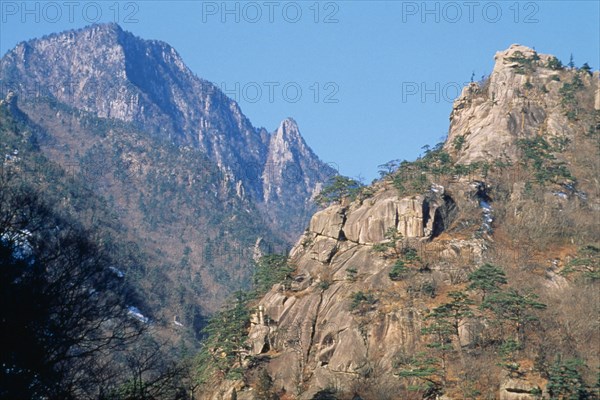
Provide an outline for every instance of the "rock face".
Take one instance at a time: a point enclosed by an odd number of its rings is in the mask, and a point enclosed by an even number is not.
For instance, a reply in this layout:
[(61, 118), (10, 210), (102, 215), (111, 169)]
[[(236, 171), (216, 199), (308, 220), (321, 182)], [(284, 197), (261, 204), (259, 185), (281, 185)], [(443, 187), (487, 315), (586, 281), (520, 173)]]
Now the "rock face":
[(422, 197), (418, 197), (405, 199), (391, 198), (369, 201), (357, 209), (352, 211), (348, 217), (343, 229), (345, 236), (348, 240), (362, 244), (369, 244), (378, 243), (384, 240), (384, 234), (390, 228), (395, 229), (402, 233), (404, 237), (423, 237), (423, 215), (424, 201)]
[[(427, 173), (428, 189), (402, 197), (392, 183), (401, 173), (373, 184), (368, 195), (359, 195), (357, 201), (342, 201), (314, 214), (307, 230), (289, 255), (295, 271), (291, 284), (277, 284), (257, 302), (265, 317), (255, 319), (250, 330), (250, 352), (262, 360), (276, 390), (297, 399), (321, 398), (314, 395), (327, 388), (341, 388), (343, 398), (389, 399), (406, 398), (497, 398), (509, 400), (533, 399), (541, 387), (530, 382), (545, 382), (535, 368), (533, 359), (517, 360), (519, 379), (505, 379), (498, 350), (493, 343), (502, 333), (491, 325), (507, 323), (484, 316), (483, 295), (468, 287), (469, 274), (487, 262), (499, 266), (519, 282), (509, 290), (556, 290), (557, 300), (572, 284), (567, 277), (558, 282), (556, 262), (552, 271), (545, 267), (544, 278), (530, 266), (534, 257), (547, 257), (551, 249), (536, 250), (530, 232), (543, 239), (554, 230), (556, 241), (570, 247), (575, 239), (545, 221), (591, 213), (597, 203), (597, 167), (588, 160), (597, 159), (597, 151), (588, 149), (600, 129), (597, 111), (592, 109), (597, 91), (599, 73), (559, 67), (554, 59), (517, 44), (496, 55), (496, 65), (487, 82), (469, 84), (453, 107), (449, 137), (438, 156), (451, 158), (450, 172)], [(432, 327), (431, 310), (457, 310), (450, 300), (463, 295), (473, 302), (473, 313), (455, 314), (435, 329), (456, 330), (440, 347), (441, 332), (422, 331), (423, 326)], [(424, 381), (397, 378), (398, 365), (408, 366), (443, 388), (441, 393), (423, 390), (416, 396), (406, 388)], [(577, 171), (577, 178), (539, 184), (548, 160)], [(455, 359), (433, 361), (433, 374), (411, 356), (443, 347), (452, 350)], [(542, 137), (545, 151), (533, 155), (537, 163), (524, 172), (526, 162), (519, 140)], [(441, 382), (439, 367), (452, 369), (447, 382)], [(528, 223), (534, 230), (522, 223), (527, 209), (535, 215)], [(540, 328), (539, 342), (546, 341), (550, 330)], [(514, 339), (514, 324), (501, 339)], [(401, 235), (392, 245), (390, 232)], [(538, 179), (537, 192), (532, 193), (533, 179)], [(556, 144), (574, 142), (571, 149)], [(579, 192), (574, 184), (588, 187)]]
[(430, 237), (435, 234), (437, 230), (442, 231), (450, 222), (454, 210), (452, 198), (445, 196), (441, 196), (432, 192), (429, 196), (420, 195), (404, 198), (400, 198), (391, 190), (377, 194), (372, 198), (367, 199), (361, 204), (353, 204), (348, 207), (336, 205), (316, 213), (311, 220), (309, 230), (318, 235), (336, 239), (347, 240), (354, 243), (370, 245), (384, 241), (386, 233), (391, 227), (401, 234), (403, 238), (409, 239)]
[[(450, 118), (450, 128), (447, 142), (444, 148), (460, 163), (466, 164), (478, 161), (484, 161), (501, 156), (509, 160), (517, 159), (517, 140), (543, 134), (552, 137), (562, 136), (573, 137), (574, 133), (561, 102), (562, 97), (559, 92), (563, 84), (560, 71), (549, 67), (554, 57), (536, 52), (532, 49), (515, 43), (509, 49), (496, 53), (494, 70), (484, 82), (472, 83), (464, 88), (460, 96), (455, 100)], [(589, 92), (589, 105), (594, 103), (594, 94), (598, 92), (598, 71), (593, 75), (584, 73), (581, 77), (585, 86), (592, 86), (597, 89)]]
[(284, 120), (276, 131), (270, 135), (264, 128), (255, 128), (243, 114), (237, 103), (229, 98), (215, 85), (194, 75), (187, 67), (175, 49), (163, 42), (142, 40), (123, 30), (117, 24), (104, 24), (48, 36), (44, 38), (21, 43), (0, 60), (0, 77), (3, 91), (13, 90), (22, 99), (50, 96), (59, 102), (104, 118), (113, 118), (135, 124), (148, 133), (165, 137), (178, 146), (201, 149), (223, 172), (235, 188), (239, 197), (247, 196), (263, 210), (267, 221), (276, 227), (282, 235), (292, 241), (301, 232), (314, 209), (310, 201), (325, 181), (337, 171), (319, 160), (304, 141), (295, 122), (291, 119)]
[[(359, 290), (381, 294), (394, 291), (395, 283), (389, 280), (390, 261), (373, 253), (373, 245), (386, 242), (385, 233), (391, 227), (402, 233), (405, 242), (426, 248), (435, 230), (431, 226), (438, 226), (442, 229), (453, 220), (455, 203), (449, 197), (433, 193), (399, 199), (394, 189), (381, 189), (373, 197), (346, 206), (333, 205), (315, 214), (306, 233), (292, 251), (290, 257), (296, 268), (296, 280), (292, 285), (292, 296), (277, 285), (261, 300), (260, 305), (269, 323), (253, 323), (250, 333), (251, 351), (256, 355), (263, 353), (268, 349), (278, 351), (280, 355), (269, 364), (269, 371), (274, 378), (276, 387), (282, 387), (291, 393), (297, 392), (299, 385), (310, 388), (300, 397), (308, 399), (320, 389), (328, 387), (334, 382), (349, 384), (360, 377), (368, 375), (377, 367), (379, 375), (391, 371), (393, 355), (403, 348), (411, 348), (419, 340), (421, 324), (419, 316), (424, 310), (417, 306), (408, 306), (388, 313), (370, 312), (361, 316), (349, 308), (351, 293)], [(454, 245), (456, 252), (467, 252), (466, 244), (464, 249)], [(347, 277), (352, 270), (356, 280)], [(379, 300), (382, 304), (389, 301), (384, 297)], [(274, 347), (265, 347), (266, 342), (271, 342)], [(448, 253), (448, 259), (457, 255)], [(433, 272), (442, 276), (444, 271)], [(445, 214), (446, 220), (438, 220)]]
[(502, 384), (500, 390), (499, 396), (499, 400), (533, 400), (539, 398), (533, 394), (535, 390), (540, 390), (538, 387), (526, 381), (518, 379), (511, 379), (507, 378)]

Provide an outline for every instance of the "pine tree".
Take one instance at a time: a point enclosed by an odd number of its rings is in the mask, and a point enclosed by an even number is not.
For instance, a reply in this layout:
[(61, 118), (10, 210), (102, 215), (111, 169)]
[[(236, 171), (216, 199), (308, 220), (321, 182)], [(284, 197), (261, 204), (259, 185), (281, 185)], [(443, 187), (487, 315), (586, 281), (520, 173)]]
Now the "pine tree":
[(473, 316), (472, 308), (471, 307), (474, 303), (464, 292), (458, 291), (453, 291), (448, 294), (453, 300), (443, 305), (444, 309), (443, 315), (450, 320), (451, 325), (453, 329), (453, 333), (456, 337), (460, 345), (459, 336), (459, 330), (465, 319), (469, 318)]
[(505, 292), (499, 292), (491, 294), (482, 304), (480, 308), (491, 310), (496, 316), (499, 321), (512, 323), (515, 330), (515, 340), (520, 344), (524, 343), (525, 335), (525, 329), (528, 324), (539, 319), (533, 313), (534, 310), (544, 310), (546, 305), (537, 301), (538, 297), (536, 294), (529, 292), (522, 293), (512, 288)]
[(578, 360), (568, 360), (562, 361), (560, 357), (557, 357), (549, 372), (549, 381), (547, 387), (548, 392), (553, 399), (582, 400), (588, 398), (588, 392), (586, 386), (578, 369), (584, 365), (582, 361)]
[[(204, 349), (199, 356), (199, 361), (208, 362), (222, 373), (233, 378), (238, 375), (238, 368), (242, 361), (242, 351), (244, 350), (247, 337), (250, 315), (247, 306), (249, 299), (248, 295), (243, 292), (239, 291), (234, 294), (232, 302), (223, 310), (215, 314), (209, 321), (203, 332), (208, 335), (205, 344)], [(211, 371), (202, 371), (200, 374), (206, 376)], [(206, 369), (207, 365), (200, 365), (200, 369)]]
[[(418, 379), (420, 384), (407, 386), (409, 390), (418, 391), (425, 391), (427, 395), (432, 395), (441, 393), (445, 383), (445, 377), (444, 366), (441, 366), (438, 358), (429, 356), (426, 352), (421, 352), (406, 360), (401, 360), (394, 365), (400, 370), (395, 375), (402, 378), (409, 379)], [(424, 394), (423, 398), (426, 398)]]
[(581, 70), (585, 71), (586, 72), (591, 75), (592, 75), (592, 73), (591, 68), (587, 62), (582, 65)]
[(361, 183), (351, 178), (339, 175), (336, 175), (333, 179), (331, 183), (324, 188), (315, 199), (316, 202), (321, 205), (325, 205), (334, 202), (341, 203), (344, 198), (349, 197), (352, 199), (358, 194), (362, 186)]
[(482, 294), (482, 301), (485, 301), (486, 295), (492, 293), (498, 292), (501, 285), (507, 284), (506, 276), (502, 269), (489, 263), (485, 263), (478, 269), (470, 274), (468, 278), (471, 283), (468, 287), (469, 290), (479, 290)]
[(294, 270), (289, 264), (286, 255), (270, 254), (260, 258), (256, 263), (253, 279), (254, 287), (259, 296), (269, 291), (274, 284), (291, 280), (291, 274)]

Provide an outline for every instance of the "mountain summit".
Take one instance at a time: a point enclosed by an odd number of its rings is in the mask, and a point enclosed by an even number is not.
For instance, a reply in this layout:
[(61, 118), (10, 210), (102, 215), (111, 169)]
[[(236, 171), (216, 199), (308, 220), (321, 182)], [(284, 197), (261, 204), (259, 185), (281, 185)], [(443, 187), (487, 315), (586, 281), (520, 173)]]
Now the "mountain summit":
[[(574, 99), (565, 99), (565, 86), (559, 75), (563, 68), (555, 56), (537, 53), (534, 49), (514, 43), (508, 49), (496, 53), (494, 69), (483, 82), (473, 82), (464, 88), (460, 96), (455, 100), (450, 118), (451, 123), (448, 138), (445, 147), (461, 163), (470, 163), (502, 156), (510, 160), (517, 160), (517, 141), (534, 135), (543, 133), (548, 139), (574, 135), (573, 125), (578, 110), (571, 104)], [(600, 109), (600, 89), (598, 85), (598, 72), (578, 75), (580, 84), (590, 88), (581, 102), (592, 105), (596, 102), (596, 109)]]
[(117, 24), (103, 24), (47, 36), (19, 44), (0, 60), (0, 72), (4, 90), (12, 90), (27, 98), (38, 96), (49, 96), (64, 104), (95, 115), (131, 123), (149, 134), (166, 138), (175, 145), (199, 149), (218, 165), (235, 187), (239, 196), (246, 196), (263, 207), (265, 219), (288, 238), (293, 238), (303, 230), (308, 215), (315, 209), (306, 201), (313, 197), (320, 184), (336, 173), (334, 169), (320, 161), (304, 142), (294, 121), (286, 118), (275, 133), (269, 134), (262, 128), (255, 128), (243, 114), (238, 104), (227, 96), (216, 86), (191, 72), (175, 49), (163, 42), (152, 40), (143, 40), (124, 30)]

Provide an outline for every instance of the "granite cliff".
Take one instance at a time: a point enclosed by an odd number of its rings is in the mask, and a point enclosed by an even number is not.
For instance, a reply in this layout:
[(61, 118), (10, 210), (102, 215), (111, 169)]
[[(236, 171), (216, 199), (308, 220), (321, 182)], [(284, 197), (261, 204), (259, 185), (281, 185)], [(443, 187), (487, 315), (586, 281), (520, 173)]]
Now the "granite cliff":
[[(302, 399), (452, 399), (479, 398), (520, 399), (557, 398), (569, 394), (598, 398), (595, 375), (599, 366), (598, 307), (598, 214), (600, 207), (598, 172), (598, 136), (600, 132), (600, 95), (597, 72), (564, 66), (555, 58), (515, 44), (497, 55), (494, 70), (485, 81), (468, 85), (454, 103), (447, 140), (413, 163), (403, 162), (396, 171), (367, 188), (314, 214), (307, 229), (288, 257), (295, 272), (252, 304), (254, 313), (247, 330), (243, 380), (214, 380), (200, 398), (221, 399), (297, 398)], [(578, 359), (585, 367), (566, 379), (566, 359)], [(503, 278), (486, 286), (495, 275)], [(556, 382), (571, 379), (563, 388)]]

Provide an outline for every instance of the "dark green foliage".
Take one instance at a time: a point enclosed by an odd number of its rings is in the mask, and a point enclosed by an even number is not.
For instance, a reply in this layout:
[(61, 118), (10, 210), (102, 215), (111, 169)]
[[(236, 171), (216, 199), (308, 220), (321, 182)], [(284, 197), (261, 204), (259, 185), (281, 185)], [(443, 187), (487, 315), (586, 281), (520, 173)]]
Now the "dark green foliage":
[(407, 195), (426, 192), (431, 186), (429, 175), (438, 175), (451, 174), (451, 159), (448, 153), (442, 150), (443, 143), (439, 143), (432, 148), (427, 145), (422, 147), (425, 151), (425, 155), (412, 162), (403, 161), (400, 165), (400, 168), (393, 174), (393, 183), (400, 193), (400, 195)]
[(361, 309), (361, 311), (366, 311), (371, 306), (377, 302), (377, 300), (373, 294), (369, 293), (365, 293), (361, 291), (357, 291), (359, 292), (354, 292), (351, 296), (351, 300), (350, 309), (352, 310)]
[(578, 91), (582, 89), (584, 85), (579, 74), (575, 74), (571, 82), (565, 82), (558, 92), (562, 95), (561, 104), (569, 120), (576, 120), (580, 110), (577, 99), (576, 95)]
[(384, 178), (391, 175), (392, 174), (398, 169), (402, 161), (398, 160), (391, 160), (384, 164), (379, 165), (378, 168), (378, 172), (381, 178)]
[(422, 193), (428, 190), (431, 184), (425, 173), (418, 172), (412, 171), (407, 174), (404, 170), (403, 172), (396, 174), (393, 179), (393, 183), (396, 188), (402, 196), (412, 194), (418, 193)]
[(327, 290), (331, 285), (331, 282), (328, 280), (321, 280), (323, 281), (319, 282), (319, 286), (318, 284), (319, 289), (323, 290)]
[(583, 247), (578, 250), (577, 256), (567, 263), (561, 272), (561, 274), (566, 275), (574, 273), (580, 273), (584, 278), (584, 279), (592, 282), (600, 280), (600, 248), (591, 244)]
[(519, 374), (520, 364), (516, 361), (518, 353), (522, 348), (521, 344), (513, 339), (504, 340), (499, 348), (499, 353), (501, 357), (502, 361), (499, 365), (505, 369), (511, 377), (517, 377)]
[[(394, 367), (400, 370), (394, 375), (407, 379), (418, 379), (421, 383), (417, 385), (409, 385), (408, 389), (414, 391), (424, 391), (427, 396), (431, 396), (442, 393), (443, 383), (444, 379), (443, 377), (444, 373), (438, 359), (430, 356), (425, 353), (421, 352), (412, 357), (398, 357), (394, 363)], [(423, 398), (432, 398), (423, 396)]]
[(481, 308), (490, 310), (495, 314), (497, 319), (503, 323), (507, 323), (512, 324), (515, 331), (515, 340), (520, 343), (524, 341), (526, 332), (526, 328), (531, 322), (539, 320), (533, 312), (537, 310), (546, 310), (546, 305), (538, 301), (538, 296), (536, 294), (529, 292), (522, 293), (513, 288), (504, 292), (502, 291), (490, 294), (486, 300), (481, 304)]
[(291, 275), (294, 270), (288, 263), (287, 256), (283, 255), (272, 254), (261, 257), (256, 263), (255, 270), (253, 278), (254, 288), (258, 296), (262, 295), (272, 288), (274, 284), (291, 280)]
[(537, 398), (541, 398), (543, 391), (538, 387), (534, 387), (536, 388), (531, 389), (529, 393), (530, 394), (534, 396), (537, 396)]
[(396, 262), (389, 273), (389, 276), (392, 281), (396, 281), (401, 280), (405, 278), (409, 270), (406, 266), (404, 262), (401, 260), (397, 260)]
[(435, 308), (426, 316), (426, 320), (430, 322), (429, 326), (423, 329), (423, 334), (432, 334), (437, 335), (437, 338), (440, 343), (446, 343), (448, 340), (447, 335), (454, 335), (458, 340), (459, 334), (459, 329), (466, 319), (473, 316), (472, 307), (474, 303), (464, 292), (458, 291), (453, 291), (448, 294), (452, 300)]
[[(471, 164), (454, 164), (449, 154), (443, 150), (443, 143), (439, 143), (432, 148), (424, 145), (425, 155), (413, 162), (403, 161), (398, 169), (392, 176), (392, 181), (401, 196), (407, 196), (428, 191), (431, 187), (432, 183), (442, 177), (453, 178), (455, 177), (466, 176), (477, 173), (486, 176), (492, 165), (487, 162), (475, 162)], [(455, 138), (452, 144), (456, 150), (462, 149), (466, 140), (463, 136)], [(495, 167), (501, 168), (507, 166), (496, 159)]]
[(592, 69), (587, 62), (582, 65), (581, 70), (589, 74), (590, 75), (592, 75)]
[(553, 145), (553, 149), (558, 152), (561, 152), (567, 149), (567, 147), (571, 142), (571, 140), (567, 137), (562, 136), (564, 137), (553, 137), (552, 136), (551, 141)]
[(547, 68), (554, 70), (559, 70), (563, 69), (563, 66), (561, 61), (557, 58), (553, 56), (551, 57), (550, 57), (546, 65)]
[(400, 254), (402, 259), (407, 262), (409, 263), (420, 262), (420, 258), (418, 255), (417, 250), (411, 247), (406, 247), (401, 250)]
[(432, 298), (436, 297), (437, 288), (435, 282), (426, 282), (421, 285), (420, 289), (421, 293), (422, 293)]
[(533, 71), (535, 67), (536, 61), (539, 60), (539, 55), (538, 57), (536, 53), (533, 58), (527, 58), (521, 51), (516, 51), (508, 60), (520, 64), (516, 68), (516, 72), (519, 74), (524, 74)]
[(564, 162), (557, 160), (553, 153), (560, 151), (560, 147), (551, 145), (542, 135), (537, 135), (530, 139), (520, 139), (517, 143), (521, 152), (523, 161), (526, 166), (533, 169), (535, 180), (540, 185), (544, 185), (547, 183), (554, 183), (561, 184), (565, 182), (575, 180)]
[(225, 376), (234, 379), (240, 377), (241, 372), (240, 368), (242, 360), (241, 351), (245, 348), (250, 320), (250, 312), (248, 306), (249, 296), (243, 292), (236, 292), (231, 300), (224, 309), (216, 313), (211, 317), (203, 331), (206, 336), (203, 347), (197, 357), (198, 373), (198, 380), (204, 381), (217, 370)]
[(347, 268), (346, 271), (346, 279), (347, 279), (352, 282), (356, 280), (357, 270), (354, 268)]
[(496, 292), (500, 290), (500, 285), (504, 285), (508, 283), (504, 272), (501, 268), (488, 263), (486, 263), (470, 274), (468, 278), (470, 282), (468, 289), (471, 290), (479, 290), (482, 294), (482, 300), (484, 301), (487, 294)]
[(336, 175), (328, 185), (324, 187), (315, 200), (319, 204), (324, 205), (336, 202), (341, 203), (343, 199), (347, 197), (354, 200), (359, 193), (363, 185), (359, 182), (351, 178), (339, 175)]
[(455, 150), (460, 151), (462, 148), (465, 142), (465, 137), (463, 136), (456, 136), (453, 141), (453, 143), (452, 143)]
[[(433, 364), (438, 366), (436, 374), (440, 379), (439, 383), (433, 387), (443, 388), (446, 384), (446, 377), (448, 361), (450, 354), (454, 351), (451, 338), (456, 337), (458, 340), (458, 329), (463, 320), (471, 316), (472, 314), (470, 307), (472, 303), (463, 292), (451, 292), (452, 301), (441, 305), (430, 311), (425, 318), (426, 326), (421, 329), (421, 334), (430, 337), (426, 347), (430, 350), (425, 364), (430, 370)], [(436, 381), (430, 379), (426, 380), (431, 383), (435, 383)], [(431, 372), (426, 370), (426, 373)]]
[(578, 360), (562, 360), (558, 356), (554, 363), (550, 368), (547, 389), (552, 399), (579, 400), (584, 400), (590, 398), (589, 393), (579, 371), (581, 368), (585, 367), (582, 361)]
[(391, 250), (394, 254), (398, 255), (396, 248), (398, 241), (402, 239), (401, 233), (397, 231), (397, 229), (393, 227), (389, 227), (384, 234), (384, 242), (373, 245), (372, 251), (379, 253), (385, 253)]

